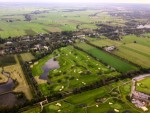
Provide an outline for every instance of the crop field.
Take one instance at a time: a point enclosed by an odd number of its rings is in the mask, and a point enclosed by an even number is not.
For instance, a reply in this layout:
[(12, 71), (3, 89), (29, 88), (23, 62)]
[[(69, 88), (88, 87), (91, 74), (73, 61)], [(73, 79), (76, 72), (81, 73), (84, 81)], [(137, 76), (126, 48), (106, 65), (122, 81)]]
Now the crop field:
[[(92, 113), (106, 113), (109, 111), (113, 112), (117, 110), (118, 111), (122, 113), (126, 111), (134, 113), (138, 113), (142, 112), (138, 109), (136, 110), (134, 105), (129, 102), (126, 98), (126, 96), (130, 93), (131, 89), (131, 84), (130, 80), (123, 80), (125, 81), (120, 81), (116, 83), (111, 84), (107, 86), (106, 86), (96, 89), (84, 92), (80, 94), (74, 95), (59, 101), (44, 105), (43, 113), (49, 113), (50, 110), (51, 112), (52, 113), (62, 112), (73, 113), (87, 113), (85, 112)], [(40, 110), (40, 106), (33, 109), (23, 112), (24, 113), (36, 113), (33, 111), (37, 111)]]
[(128, 72), (132, 70), (137, 70), (137, 67), (133, 66), (133, 65), (121, 60), (122, 59), (118, 59), (117, 57), (110, 55), (110, 54), (103, 51), (92, 46), (85, 43), (80, 43), (75, 45), (77, 46), (90, 54), (100, 60), (108, 65), (111, 65), (109, 66), (113, 67), (121, 72)]
[(0, 56), (0, 67), (11, 65), (15, 64), (16, 62), (16, 61), (13, 55), (9, 55), (5, 56)]
[[(122, 43), (118, 41), (114, 41), (109, 39), (98, 39), (96, 40), (90, 41), (91, 43), (95, 45), (100, 47), (111, 46), (120, 46)], [(90, 40), (91, 40), (91, 39), (90, 38)]]
[(150, 77), (148, 77), (142, 80), (137, 82), (136, 85), (136, 90), (147, 94), (150, 94), (150, 84), (149, 80), (150, 82)]
[(32, 71), (33, 74), (36, 78), (36, 76), (40, 76), (43, 72), (41, 68), (45, 63), (47, 61), (51, 58), (58, 55), (59, 53), (59, 56), (55, 59), (59, 62), (60, 68), (56, 69), (50, 71), (48, 76), (52, 84), (42, 83), (42, 85), (39, 81), (39, 87), (43, 93), (44, 95), (48, 95), (54, 93), (52, 92), (57, 92), (63, 90), (69, 90), (73, 88), (79, 87), (84, 85), (89, 84), (93, 82), (101, 79), (104, 77), (118, 76), (121, 75), (117, 72), (109, 69), (99, 62), (95, 60), (91, 57), (86, 54), (85, 53), (75, 49), (71, 46), (67, 46), (69, 47), (62, 48), (58, 50), (55, 51), (52, 55), (48, 56), (43, 59), (39, 60), (39, 62), (38, 64), (33, 66)]
[[(145, 68), (149, 68), (150, 66), (150, 49), (149, 45), (150, 41), (148, 38), (142, 38), (130, 35), (129, 36), (125, 36), (121, 41), (116, 41), (107, 39), (103, 39), (91, 40), (90, 38), (90, 42), (95, 45), (99, 47), (114, 46), (118, 47), (117, 48), (116, 50), (112, 51), (112, 53), (123, 58), (128, 60), (129, 61), (139, 65)], [(136, 43), (133, 42), (136, 41)]]
[(30, 61), (36, 58), (30, 53), (22, 53), (24, 54), (20, 54), (24, 62), (25, 61)]
[[(0, 13), (0, 20), (1, 18), (0, 25), (0, 36), (3, 38), (8, 38), (9, 36), (13, 37), (27, 35), (33, 35), (39, 33), (57, 32), (64, 31), (72, 31), (76, 30), (89, 28), (90, 30), (91, 28), (93, 29), (97, 28), (95, 22), (99, 21), (100, 22), (108, 24), (106, 23), (110, 20), (112, 25), (116, 24), (121, 26), (126, 22), (122, 19), (118, 19), (118, 17), (114, 17), (110, 16), (107, 12), (101, 10), (97, 10), (71, 11), (67, 9), (63, 8), (59, 9), (51, 8), (48, 7), (42, 8), (34, 6), (29, 6), (25, 4), (24, 5), (26, 5), (23, 7), (18, 5), (18, 7), (13, 7), (13, 9), (11, 5), (9, 9), (8, 6), (6, 10), (4, 7), (2, 7), (0, 8), (1, 12)], [(25, 21), (25, 15), (30, 15), (31, 21)], [(38, 10), (42, 12), (39, 13), (37, 14), (33, 13)], [(96, 14), (94, 13), (99, 13), (96, 15), (91, 17), (90, 15)], [(76, 27), (79, 25), (79, 28)]]

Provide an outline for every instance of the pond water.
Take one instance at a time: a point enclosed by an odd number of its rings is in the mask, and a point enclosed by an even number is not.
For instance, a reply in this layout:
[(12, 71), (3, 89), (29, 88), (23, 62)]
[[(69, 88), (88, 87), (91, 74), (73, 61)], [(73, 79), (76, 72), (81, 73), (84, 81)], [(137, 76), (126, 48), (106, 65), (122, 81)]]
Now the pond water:
[(43, 65), (42, 69), (44, 72), (39, 78), (44, 80), (48, 80), (48, 75), (50, 70), (57, 69), (60, 67), (59, 64), (59, 62), (58, 61), (54, 61), (54, 58), (53, 58), (49, 60), (44, 64), (44, 67)]
[(11, 92), (15, 86), (14, 82), (13, 82), (12, 78), (9, 77), (7, 82), (5, 83), (0, 85), (0, 106), (7, 106), (11, 107), (17, 104), (20, 104), (24, 102), (23, 100), (25, 99), (17, 99), (16, 95), (15, 94)]
[(10, 77), (7, 82), (8, 83), (1, 84), (0, 87), (0, 94), (11, 91), (13, 88), (14, 86), (15, 88), (15, 85), (12, 79)]
[(16, 95), (13, 93), (9, 93), (1, 95), (0, 96), (0, 106), (4, 106), (13, 107), (15, 105), (23, 104), (25, 101), (25, 99), (24, 98), (20, 99), (18, 99)]

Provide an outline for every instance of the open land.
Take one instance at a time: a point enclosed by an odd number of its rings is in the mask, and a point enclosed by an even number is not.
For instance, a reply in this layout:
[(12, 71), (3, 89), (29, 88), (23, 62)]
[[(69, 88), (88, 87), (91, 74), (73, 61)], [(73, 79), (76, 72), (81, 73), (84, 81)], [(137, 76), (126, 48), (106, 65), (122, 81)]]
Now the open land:
[(33, 66), (32, 71), (33, 75), (36, 76), (40, 76), (43, 72), (41, 68), (44, 63), (48, 60), (56, 55), (60, 55), (56, 58), (59, 63), (60, 67), (60, 68), (53, 70), (50, 71), (48, 76), (51, 82), (50, 85), (46, 83), (42, 84), (39, 83), (39, 86), (41, 90), (45, 95), (49, 95), (49, 92), (58, 92), (63, 86), (63, 91), (86, 85), (86, 84), (90, 84), (95, 81), (98, 80), (102, 79), (103, 77), (108, 78), (106, 77), (119, 76), (119, 73), (115, 71), (112, 71), (99, 62), (95, 60), (91, 57), (89, 56), (85, 53), (75, 49), (71, 46), (67, 46), (69, 47), (62, 48), (58, 50), (54, 51), (54, 53), (53, 54), (42, 59), (38, 61), (38, 64)]
[[(44, 105), (44, 107), (43, 112), (47, 113), (50, 111), (53, 113), (55, 113), (59, 111), (61, 112), (61, 111), (69, 113), (86, 113), (84, 112), (93, 113), (97, 113), (101, 112), (102, 113), (106, 113), (109, 111), (113, 112), (116, 110), (118, 110), (120, 112), (131, 111), (129, 112), (139, 113), (141, 112), (140, 109), (136, 109), (134, 105), (129, 102), (126, 98), (126, 96), (130, 93), (131, 89), (131, 81), (126, 80), (124, 81), (120, 81), (116, 83), (111, 84), (107, 86), (106, 86), (96, 89), (79, 94), (72, 96), (69, 97), (59, 101)], [(39, 106), (24, 112), (22, 113), (34, 113), (38, 111), (39, 113), (40, 109), (40, 106)], [(59, 102), (60, 106), (58, 104)]]
[(24, 54), (20, 54), (24, 62), (25, 61), (30, 61), (36, 58), (30, 53), (22, 53)]
[(16, 61), (16, 64), (13, 65), (5, 66), (4, 69), (5, 72), (9, 72), (10, 73), (10, 77), (14, 80), (16, 80), (18, 83), (17, 87), (12, 91), (16, 92), (23, 92), (27, 98), (27, 99), (31, 100), (29, 99), (32, 99), (32, 95), (28, 84), (25, 78), (25, 75), (24, 75), (18, 60), (16, 54), (14, 57)]
[(132, 70), (136, 70), (137, 68), (134, 66), (126, 62), (121, 60), (122, 59), (118, 59), (118, 58), (107, 53), (97, 48), (92, 46), (85, 43), (78, 43), (80, 44), (76, 44), (76, 46), (84, 50), (93, 56), (99, 59), (103, 62), (107, 64), (108, 65), (112, 66), (113, 67), (121, 72), (127, 72)]
[(147, 38), (137, 37), (134, 35), (127, 35), (129, 36), (125, 36), (119, 41), (118, 41), (107, 39), (98, 39), (93, 41), (90, 39), (91, 41), (90, 42), (95, 45), (100, 47), (115, 46), (117, 49), (111, 52), (111, 53), (121, 57), (130, 61), (143, 67), (148, 68), (150, 67), (150, 49), (149, 42), (150, 44), (150, 39)]
[(149, 83), (150, 77), (148, 77), (142, 80), (137, 82), (136, 85), (136, 90), (142, 92), (146, 94), (150, 94), (150, 81)]

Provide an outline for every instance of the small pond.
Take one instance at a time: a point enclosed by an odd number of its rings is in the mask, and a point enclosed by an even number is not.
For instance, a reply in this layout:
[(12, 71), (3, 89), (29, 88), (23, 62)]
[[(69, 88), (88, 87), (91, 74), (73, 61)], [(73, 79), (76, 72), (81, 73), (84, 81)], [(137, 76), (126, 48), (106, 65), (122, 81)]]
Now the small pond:
[(6, 106), (11, 107), (17, 104), (21, 104), (25, 102), (25, 101), (24, 97), (23, 99), (18, 99), (17, 97), (12, 91), (15, 86), (13, 79), (9, 77), (7, 82), (0, 85), (0, 106)]
[(48, 80), (48, 75), (50, 70), (58, 69), (60, 66), (59, 67), (59, 62), (54, 60), (54, 58), (53, 58), (49, 60), (44, 64), (44, 67), (43, 65), (42, 69), (44, 72), (39, 78), (44, 80)]

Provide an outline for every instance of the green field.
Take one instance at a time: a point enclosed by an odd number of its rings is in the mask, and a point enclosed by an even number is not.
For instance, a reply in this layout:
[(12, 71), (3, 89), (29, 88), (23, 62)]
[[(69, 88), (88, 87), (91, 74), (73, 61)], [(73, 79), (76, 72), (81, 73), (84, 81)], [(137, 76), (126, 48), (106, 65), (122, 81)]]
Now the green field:
[[(43, 113), (49, 113), (49, 112), (53, 113), (57, 113), (59, 109), (61, 111), (59, 112), (68, 113), (107, 113), (108, 111), (112, 111), (113, 113), (114, 109), (120, 110), (118, 111), (122, 113), (124, 111), (128, 110), (132, 112), (133, 113), (138, 113), (142, 112), (138, 109), (126, 99), (126, 96), (130, 93), (131, 89), (131, 82), (126, 80), (124, 81), (122, 81), (115, 83), (96, 89), (84, 92), (80, 94), (74, 95), (59, 101), (44, 105)], [(35, 113), (34, 110), (38, 110), (40, 108), (38, 107), (31, 110), (24, 112), (22, 113)], [(61, 106), (56, 105), (57, 103), (61, 104)]]
[(119, 73), (115, 71), (112, 70), (112, 71), (99, 62), (90, 57), (86, 54), (85, 53), (75, 49), (71, 46), (67, 46), (69, 47), (62, 48), (58, 50), (54, 51), (54, 53), (38, 61), (39, 63), (32, 68), (32, 72), (34, 76), (38, 76), (42, 74), (43, 72), (41, 68), (45, 63), (47, 61), (51, 58), (59, 54), (61, 56), (57, 57), (57, 61), (59, 62), (60, 68), (58, 69), (52, 70), (49, 72), (49, 76), (50, 80), (53, 84), (49, 84), (45, 83), (41, 84), (39, 82), (39, 87), (43, 93), (45, 95), (49, 95), (51, 91), (51, 95), (53, 92), (57, 92), (62, 88), (60, 87), (64, 87), (63, 91), (64, 90), (69, 90), (73, 88), (82, 86), (88, 84), (90, 84), (95, 81), (102, 79), (103, 77), (107, 78), (108, 77), (115, 76), (119, 76)]
[[(129, 61), (139, 65), (143, 67), (148, 68), (150, 67), (150, 48), (149, 46), (150, 40), (146, 38), (142, 38), (130, 35), (129, 36), (125, 36), (121, 41), (116, 41), (108, 39), (99, 39), (93, 40), (88, 38), (90, 42), (91, 43), (99, 47), (114, 46), (118, 47), (117, 48), (117, 50), (112, 51), (112, 53), (125, 59), (129, 60)], [(136, 43), (133, 42), (136, 41)]]
[(77, 44), (75, 45), (84, 50), (93, 56), (99, 59), (108, 65), (112, 66), (113, 67), (121, 72), (128, 72), (133, 70), (137, 70), (137, 67), (133, 66), (133, 65), (121, 60), (122, 59), (118, 59), (117, 57), (110, 55), (110, 54), (103, 51), (92, 46), (85, 43), (79, 43), (81, 44)]
[[(97, 22), (106, 23), (106, 25), (108, 21), (112, 21), (111, 22), (110, 24), (114, 25), (118, 25), (122, 26), (125, 22), (126, 21), (117, 17), (110, 16), (107, 11), (98, 10), (70, 11), (65, 11), (66, 9), (66, 7), (58, 8), (51, 8), (43, 6), (28, 5), (24, 4), (24, 6), (19, 6), (19, 5), (16, 7), (11, 6), (7, 6), (7, 8), (3, 7), (0, 8), (1, 12), (0, 13), (1, 22), (0, 20), (0, 36), (3, 38), (8, 38), (9, 36), (13, 37), (18, 36), (29, 35), (33, 35), (39, 33), (57, 32), (64, 31), (72, 31), (80, 29), (93, 29), (97, 28), (96, 23)], [(30, 14), (31, 18), (31, 21), (25, 21), (24, 13), (25, 14)], [(33, 14), (30, 13), (38, 10), (41, 11), (48, 11), (47, 13)], [(89, 15), (97, 13), (98, 12), (100, 13), (94, 17), (90, 17)], [(8, 20), (12, 20), (12, 22), (7, 22)], [(79, 28), (77, 28), (77, 25), (79, 25)], [(71, 7), (70, 7), (71, 9), (73, 8)]]
[(25, 61), (30, 61), (36, 58), (30, 53), (22, 53), (24, 54), (20, 54), (24, 62)]
[(148, 77), (142, 80), (137, 82), (136, 85), (136, 90), (147, 94), (150, 94), (150, 84), (149, 80), (150, 82), (150, 77)]

